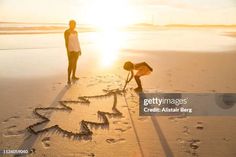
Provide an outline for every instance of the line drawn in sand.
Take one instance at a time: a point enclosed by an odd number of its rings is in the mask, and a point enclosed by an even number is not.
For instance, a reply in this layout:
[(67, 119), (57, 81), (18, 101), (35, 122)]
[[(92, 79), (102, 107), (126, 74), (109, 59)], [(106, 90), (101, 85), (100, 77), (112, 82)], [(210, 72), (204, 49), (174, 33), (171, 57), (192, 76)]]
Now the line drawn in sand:
[[(89, 126), (94, 127), (104, 127), (109, 126), (109, 122), (108, 117), (121, 117), (122, 113), (116, 108), (117, 102), (117, 95), (121, 95), (126, 92), (125, 88), (124, 90), (115, 89), (113, 90), (104, 90), (105, 94), (100, 95), (88, 96), (84, 96), (78, 97), (78, 100), (74, 101), (59, 101), (60, 106), (62, 107), (38, 107), (33, 110), (33, 113), (37, 116), (43, 120), (41, 121), (33, 124), (27, 127), (28, 130), (32, 133), (36, 135), (43, 133), (45, 133), (51, 131), (55, 131), (59, 133), (60, 134), (61, 133), (66, 137), (75, 139), (79, 139), (88, 137), (92, 136), (93, 132), (89, 129)], [(109, 97), (113, 96), (113, 102), (112, 111), (114, 112), (109, 112), (97, 111), (98, 117), (100, 117), (102, 121), (103, 122), (95, 122), (83, 120), (79, 123), (81, 127), (80, 132), (75, 132), (69, 131), (60, 127), (59, 125), (54, 125), (50, 127), (36, 131), (34, 128), (42, 124), (47, 123), (51, 120), (38, 112), (41, 111), (63, 111), (68, 112), (73, 111), (71, 107), (66, 104), (70, 103), (83, 104), (88, 104), (90, 103), (89, 99), (95, 98), (99, 98)]]

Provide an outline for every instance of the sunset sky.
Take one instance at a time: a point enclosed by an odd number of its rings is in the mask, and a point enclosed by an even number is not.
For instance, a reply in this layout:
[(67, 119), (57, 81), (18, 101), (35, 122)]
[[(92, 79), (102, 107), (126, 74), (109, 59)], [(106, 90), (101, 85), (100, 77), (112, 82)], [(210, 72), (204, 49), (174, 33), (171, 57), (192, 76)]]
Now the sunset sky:
[(142, 22), (158, 24), (173, 24), (177, 23), (188, 24), (236, 24), (236, 0), (0, 0), (0, 21), (21, 22), (39, 22), (62, 23), (67, 23), (68, 20), (73, 18), (77, 20), (82, 24), (107, 25), (125, 25), (135, 23), (142, 23)]

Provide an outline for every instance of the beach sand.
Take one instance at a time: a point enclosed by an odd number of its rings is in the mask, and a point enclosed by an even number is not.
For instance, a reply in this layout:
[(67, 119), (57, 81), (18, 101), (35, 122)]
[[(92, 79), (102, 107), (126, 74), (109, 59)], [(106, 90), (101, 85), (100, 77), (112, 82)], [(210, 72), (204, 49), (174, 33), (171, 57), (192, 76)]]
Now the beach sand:
[[(135, 157), (174, 156), (178, 157), (187, 156), (201, 156), (205, 157), (212, 156), (219, 157), (223, 156), (232, 157), (236, 156), (236, 137), (235, 132), (236, 128), (235, 117), (218, 116), (175, 116), (161, 117), (139, 116), (139, 97), (133, 90), (136, 86), (134, 80), (129, 84), (125, 93), (116, 92), (117, 89), (122, 89), (126, 78), (127, 72), (122, 69), (124, 61), (130, 60), (134, 62), (140, 62), (145, 61), (153, 67), (154, 71), (148, 76), (143, 77), (142, 80), (145, 92), (179, 92), (202, 93), (236, 93), (236, 54), (234, 50), (213, 52), (209, 51), (202, 52), (192, 51), (143, 50), (121, 49), (117, 58), (111, 65), (100, 66), (99, 58), (101, 57), (92, 46), (83, 47), (82, 55), (79, 59), (77, 72), (80, 79), (70, 86), (66, 85), (66, 69), (67, 63), (63, 38), (56, 34), (45, 42), (43, 39), (51, 35), (37, 35), (38, 42), (47, 47), (54, 39), (60, 44), (50, 48), (34, 48), (35, 43), (30, 44), (30, 49), (13, 49), (2, 50), (0, 55), (1, 63), (0, 97), (1, 103), (0, 128), (0, 149), (27, 149), (31, 150), (30, 156), (114, 156), (121, 157), (126, 156)], [(28, 131), (27, 127), (43, 120), (33, 113), (35, 108), (46, 108), (46, 110), (37, 110), (40, 114), (48, 118), (48, 122), (33, 127), (36, 132), (57, 125), (59, 126), (37, 134)], [(69, 108), (62, 110), (54, 110), (63, 107), (59, 102), (64, 102)], [(85, 130), (86, 135), (80, 137), (76, 135)], [(12, 47), (11, 43), (5, 42), (5, 45)], [(31, 41), (30, 35), (24, 39)], [(87, 131), (82, 124), (87, 124)], [(105, 60), (112, 59), (108, 57)]]

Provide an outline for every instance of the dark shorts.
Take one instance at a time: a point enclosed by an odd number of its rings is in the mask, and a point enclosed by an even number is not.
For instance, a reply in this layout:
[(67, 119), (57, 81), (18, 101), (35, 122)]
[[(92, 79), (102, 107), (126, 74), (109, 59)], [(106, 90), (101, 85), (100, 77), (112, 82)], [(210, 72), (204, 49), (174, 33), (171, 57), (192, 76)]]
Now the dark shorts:
[(73, 60), (77, 60), (79, 55), (80, 55), (80, 52), (79, 52), (71, 51), (73, 52), (68, 52), (68, 57), (69, 61)]

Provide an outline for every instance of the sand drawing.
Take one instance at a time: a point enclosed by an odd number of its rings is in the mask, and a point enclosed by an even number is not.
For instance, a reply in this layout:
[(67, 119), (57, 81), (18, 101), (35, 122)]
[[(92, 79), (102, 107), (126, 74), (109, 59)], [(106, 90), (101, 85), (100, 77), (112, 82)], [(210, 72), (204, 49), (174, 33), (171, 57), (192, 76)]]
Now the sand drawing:
[[(108, 90), (102, 90), (106, 93), (105, 94), (89, 96), (82, 96), (78, 97), (78, 100), (74, 101), (59, 101), (60, 106), (62, 107), (38, 107), (33, 110), (33, 113), (37, 116), (43, 120), (41, 121), (33, 124), (27, 127), (28, 130), (32, 133), (36, 135), (43, 133), (48, 132), (52, 130), (56, 131), (60, 134), (61, 133), (65, 136), (69, 138), (78, 139), (85, 137), (92, 136), (93, 132), (89, 129), (89, 126), (93, 127), (105, 127), (109, 125), (109, 121), (107, 117), (107, 116), (114, 117), (121, 117), (122, 113), (116, 108), (117, 102), (117, 95), (121, 95), (125, 93), (126, 91), (126, 87), (127, 85), (130, 81), (129, 76), (130, 78), (130, 73), (128, 73), (124, 86), (122, 90), (118, 89)], [(67, 105), (65, 105), (69, 103), (84, 104), (88, 104), (90, 103), (89, 99), (96, 98), (110, 97), (113, 96), (113, 98), (112, 113), (108, 112), (98, 111), (97, 112), (98, 117), (101, 118), (101, 122), (95, 122), (83, 120), (80, 123), (81, 129), (80, 127), (80, 132), (74, 132), (66, 130), (62, 128), (58, 125), (54, 125), (50, 127), (36, 131), (34, 128), (42, 124), (46, 124), (51, 120), (38, 112), (41, 110), (42, 111), (65, 111), (69, 112), (73, 109)]]
[[(84, 96), (78, 97), (78, 100), (74, 101), (59, 101), (60, 106), (62, 107), (39, 107), (34, 109), (33, 113), (37, 116), (43, 120), (27, 127), (28, 130), (32, 133), (36, 135), (47, 132), (53, 130), (63, 134), (65, 136), (69, 138), (79, 139), (82, 137), (86, 136), (90, 136), (94, 133), (89, 129), (89, 126), (101, 127), (105, 127), (109, 125), (109, 123), (108, 116), (113, 117), (118, 117), (122, 116), (122, 113), (116, 108), (117, 102), (117, 94), (121, 95), (126, 91), (124, 90), (114, 89), (116, 90), (104, 90), (105, 94), (90, 96)], [(66, 130), (62, 128), (58, 125), (54, 125), (50, 127), (40, 130), (36, 131), (34, 128), (42, 124), (46, 123), (50, 121), (50, 119), (43, 115), (39, 113), (40, 109), (42, 111), (70, 111), (73, 109), (66, 104), (71, 103), (75, 103), (77, 104), (82, 103), (80, 104), (85, 103), (89, 104), (90, 103), (89, 99), (96, 98), (109, 97), (113, 96), (113, 98), (112, 113), (109, 112), (97, 111), (98, 117), (101, 118), (101, 122), (95, 122), (83, 120), (80, 123), (81, 127), (80, 132), (73, 132)]]

